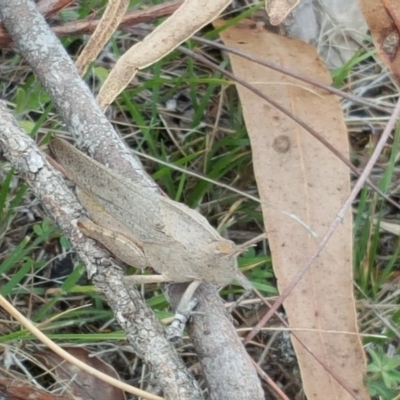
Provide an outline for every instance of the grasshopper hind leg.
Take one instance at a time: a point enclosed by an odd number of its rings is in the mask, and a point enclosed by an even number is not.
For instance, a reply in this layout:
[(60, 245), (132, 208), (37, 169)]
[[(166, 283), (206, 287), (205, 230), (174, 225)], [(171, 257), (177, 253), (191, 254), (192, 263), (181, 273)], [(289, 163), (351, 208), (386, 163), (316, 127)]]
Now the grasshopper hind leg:
[(195, 292), (201, 283), (201, 281), (195, 280), (189, 284), (186, 288), (184, 292), (177, 305), (173, 321), (167, 329), (167, 337), (170, 342), (178, 342), (182, 338), (185, 327), (188, 320), (193, 315), (193, 311), (196, 306), (198, 302), (194, 295)]

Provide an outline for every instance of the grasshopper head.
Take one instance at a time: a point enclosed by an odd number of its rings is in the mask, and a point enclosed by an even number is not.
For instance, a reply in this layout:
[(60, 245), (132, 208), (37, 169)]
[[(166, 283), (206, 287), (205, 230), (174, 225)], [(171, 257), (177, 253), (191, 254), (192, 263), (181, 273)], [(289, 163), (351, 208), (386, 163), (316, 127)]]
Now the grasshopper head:
[(207, 276), (205, 280), (215, 285), (220, 286), (228, 284), (236, 277), (237, 271), (237, 262), (236, 258), (237, 252), (236, 245), (231, 241), (223, 240), (213, 242), (208, 245), (208, 260), (206, 270)]

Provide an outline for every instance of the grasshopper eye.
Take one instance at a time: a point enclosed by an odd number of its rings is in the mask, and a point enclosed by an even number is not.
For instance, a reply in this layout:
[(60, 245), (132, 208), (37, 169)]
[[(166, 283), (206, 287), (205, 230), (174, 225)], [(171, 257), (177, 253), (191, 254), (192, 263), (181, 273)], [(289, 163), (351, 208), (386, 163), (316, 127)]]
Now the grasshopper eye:
[(236, 246), (233, 241), (223, 240), (225, 241), (220, 240), (222, 241), (217, 241), (210, 244), (209, 243), (209, 247), (213, 250), (215, 255), (224, 256), (228, 256), (232, 254), (236, 251)]

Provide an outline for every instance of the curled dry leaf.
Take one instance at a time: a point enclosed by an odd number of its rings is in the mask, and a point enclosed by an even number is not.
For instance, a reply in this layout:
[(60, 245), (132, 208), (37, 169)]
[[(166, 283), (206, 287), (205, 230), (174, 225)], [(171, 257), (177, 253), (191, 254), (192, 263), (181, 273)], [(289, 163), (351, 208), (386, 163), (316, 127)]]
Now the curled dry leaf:
[(12, 379), (0, 378), (0, 395), (2, 399), (13, 400), (72, 400), (72, 397), (68, 396), (55, 395), (44, 390), (28, 384), (23, 381), (19, 381), (16, 379)]
[(229, 4), (231, 0), (206, 0), (202, 1), (194, 0), (186, 0), (178, 10), (158, 27), (142, 41), (138, 43), (129, 50), (120, 58), (108, 77), (101, 89), (97, 98), (98, 103), (104, 111), (120, 92), (121, 93), (133, 78), (138, 70), (146, 67), (156, 62), (168, 54), (203, 27), (215, 19)]
[(76, 66), (80, 74), (83, 75), (86, 71), (89, 65), (98, 55), (118, 27), (129, 5), (129, 0), (109, 0), (107, 7), (94, 33), (76, 61)]
[(360, 0), (361, 10), (370, 29), (377, 51), (384, 62), (389, 68), (393, 76), (399, 85), (400, 83), (400, 3), (398, 0)]
[(270, 19), (270, 23), (275, 26), (281, 24), (285, 19), (290, 12), (295, 7), (299, 4), (300, 0), (268, 0), (265, 5), (266, 11)]

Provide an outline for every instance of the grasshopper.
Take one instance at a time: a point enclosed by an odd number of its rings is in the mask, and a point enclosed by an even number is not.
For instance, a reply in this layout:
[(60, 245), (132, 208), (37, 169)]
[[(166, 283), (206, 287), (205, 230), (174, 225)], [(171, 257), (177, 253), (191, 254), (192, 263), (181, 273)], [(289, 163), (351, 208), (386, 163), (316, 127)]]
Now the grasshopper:
[(66, 141), (56, 138), (51, 141), (50, 146), (58, 161), (63, 167), (68, 178), (77, 185), (77, 196), (87, 212), (89, 218), (83, 216), (78, 222), (78, 227), (88, 236), (98, 241), (118, 258), (127, 264), (140, 268), (152, 267), (159, 275), (147, 275), (127, 277), (131, 282), (138, 283), (161, 282), (196, 282), (192, 289), (192, 293), (201, 281), (205, 281), (220, 287), (228, 284), (237, 277), (237, 259), (238, 250), (233, 242), (225, 239), (217, 232), (201, 214), (181, 203), (174, 201), (163, 195), (154, 192), (137, 180), (127, 178), (109, 169), (80, 151)]

